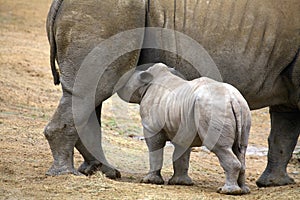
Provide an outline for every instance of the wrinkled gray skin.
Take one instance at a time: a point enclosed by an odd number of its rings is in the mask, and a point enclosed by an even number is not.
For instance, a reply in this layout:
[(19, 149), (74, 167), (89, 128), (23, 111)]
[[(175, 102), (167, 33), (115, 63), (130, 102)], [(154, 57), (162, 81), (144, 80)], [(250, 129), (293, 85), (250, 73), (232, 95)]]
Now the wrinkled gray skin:
[[(174, 29), (189, 36), (201, 44), (208, 52), (215, 62), (225, 82), (229, 83), (239, 89), (249, 104), (251, 110), (270, 106), (271, 132), (269, 138), (268, 164), (265, 170), (257, 182), (257, 186), (276, 186), (294, 183), (293, 179), (288, 176), (286, 168), (296, 144), (300, 131), (300, 63), (299, 59), (300, 1), (296, 0), (285, 1), (259, 0), (196, 1), (148, 0), (143, 1), (137, 0), (104, 0), (100, 1), (92, 0), (83, 1), (77, 0), (54, 0), (50, 10), (47, 21), (47, 29), (51, 50), (51, 65), (56, 84), (62, 83), (63, 95), (54, 116), (45, 129), (45, 135), (50, 145), (54, 161), (47, 174), (54, 175), (69, 173), (78, 174), (73, 165), (73, 151), (75, 146), (83, 156), (85, 161), (78, 170), (85, 174), (90, 174), (99, 169), (109, 177), (114, 178), (119, 177), (120, 173), (111, 167), (103, 165), (92, 156), (82, 144), (74, 125), (72, 114), (72, 90), (75, 79), (75, 75), (87, 54), (100, 42), (122, 31), (146, 26)], [(173, 67), (185, 76), (189, 80), (206, 75), (197, 73), (193, 67), (178, 56), (167, 52), (150, 49), (128, 53), (110, 65), (98, 85), (96, 95), (95, 109), (100, 123), (101, 106), (103, 101), (112, 95), (114, 86), (123, 74), (138, 64), (161, 62)], [(101, 141), (100, 129), (97, 133), (87, 131), (86, 138), (96, 141)], [(126, 40), (125, 46), (134, 43), (143, 45), (143, 36)], [(173, 43), (176, 52), (183, 52), (174, 32)], [(95, 113), (87, 111), (82, 113), (82, 119), (89, 122), (89, 116)], [(101, 158), (105, 160), (100, 143), (97, 149)], [(55, 59), (60, 70), (60, 79), (55, 67)], [(170, 40), (164, 45), (171, 45)]]
[(146, 142), (149, 150), (150, 170), (147, 176), (143, 178), (142, 182), (146, 183), (163, 184), (164, 181), (161, 175), (161, 170), (163, 163), (163, 149), (167, 140), (169, 140), (174, 144), (175, 148), (173, 155), (173, 163), (174, 173), (173, 177), (169, 180), (169, 184), (179, 184), (191, 185), (192, 181), (188, 175), (188, 163), (190, 155), (190, 147), (199, 146), (203, 145), (207, 147), (216, 154), (225, 172), (226, 178), (225, 185), (217, 191), (226, 194), (245, 194), (250, 192), (249, 188), (245, 185), (245, 156), (251, 123), (251, 115), (250, 110), (246, 101), (236, 88), (226, 83), (221, 83), (205, 77), (187, 81), (171, 73), (168, 67), (161, 63), (154, 65), (145, 71), (136, 71), (124, 86), (118, 91), (118, 95), (124, 100), (128, 102), (140, 104), (140, 113)]

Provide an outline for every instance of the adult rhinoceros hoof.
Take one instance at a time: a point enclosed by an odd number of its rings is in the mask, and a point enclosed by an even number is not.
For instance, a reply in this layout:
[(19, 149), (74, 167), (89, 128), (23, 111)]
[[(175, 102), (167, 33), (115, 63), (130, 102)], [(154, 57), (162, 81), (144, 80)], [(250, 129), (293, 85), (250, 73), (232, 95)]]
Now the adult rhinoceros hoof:
[(59, 168), (52, 166), (46, 173), (47, 176), (55, 176), (68, 174), (79, 175), (84, 175), (76, 170), (77, 169), (71, 168), (63, 168), (65, 167)]
[(108, 178), (113, 179), (121, 178), (121, 174), (118, 170), (105, 165), (103, 165), (100, 167), (100, 171)]
[(172, 177), (168, 182), (169, 185), (192, 185), (194, 184), (191, 178), (187, 175), (182, 175), (184, 176), (172, 176)]
[(78, 169), (78, 171), (88, 176), (88, 175), (92, 175), (93, 174), (97, 171), (100, 171), (100, 168), (102, 164), (98, 162), (99, 163), (87, 163), (85, 160), (80, 166)]
[(294, 179), (290, 177), (286, 174), (284, 175), (280, 175), (276, 176), (272, 174), (266, 173), (264, 172), (261, 176), (256, 182), (257, 186), (259, 187), (263, 187), (280, 186), (292, 184), (296, 184), (295, 183)]
[(239, 186), (235, 185), (229, 185), (231, 186), (225, 185), (224, 186), (219, 188), (217, 192), (223, 194), (235, 195), (239, 195), (244, 194), (242, 190)]

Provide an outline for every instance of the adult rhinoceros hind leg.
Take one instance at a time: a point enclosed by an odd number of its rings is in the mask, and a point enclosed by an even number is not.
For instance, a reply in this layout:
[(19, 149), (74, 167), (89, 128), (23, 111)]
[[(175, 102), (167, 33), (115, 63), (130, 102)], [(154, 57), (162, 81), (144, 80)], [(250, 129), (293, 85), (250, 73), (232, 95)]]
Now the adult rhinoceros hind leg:
[[(74, 169), (73, 160), (74, 148), (75, 144), (78, 139), (78, 135), (75, 128), (72, 118), (71, 101), (71, 96), (63, 96), (57, 109), (51, 120), (44, 130), (45, 137), (46, 137), (50, 146), (51, 150), (54, 160), (52, 165), (45, 175), (56, 176), (54, 175), (70, 174), (81, 175), (78, 171)], [(63, 132), (64, 134), (60, 134)]]
[[(121, 173), (117, 170), (113, 168), (102, 163), (93, 157), (87, 149), (85, 148), (80, 139), (79, 139), (76, 144), (75, 146), (80, 153), (81, 153), (84, 158), (84, 162), (82, 163), (78, 169), (79, 172), (84, 174), (87, 175), (91, 175), (95, 173), (96, 171), (100, 171), (106, 175), (106, 177), (113, 179), (120, 178), (121, 178)], [(101, 119), (101, 112), (102, 104), (101, 104), (95, 109), (97, 118), (100, 125)]]
[(80, 166), (78, 169), (79, 172), (88, 176), (88, 175), (92, 175), (98, 171), (101, 171), (107, 177), (111, 179), (121, 178), (121, 173), (117, 170), (113, 168), (102, 163), (93, 157), (83, 145), (81, 141), (82, 140), (78, 140), (75, 146), (82, 155), (84, 157), (84, 161)]
[[(53, 176), (67, 174), (81, 175), (83, 174), (87, 175), (91, 175), (97, 171), (101, 171), (109, 178), (113, 179), (121, 177), (120, 172), (113, 168), (100, 162), (92, 156), (82, 143), (74, 124), (72, 109), (71, 102), (72, 104), (72, 96), (65, 93), (62, 98), (56, 111), (51, 120), (44, 130), (45, 137), (47, 138), (54, 160), (52, 165), (45, 175)], [(75, 146), (84, 158), (83, 164), (79, 167), (78, 171), (74, 168), (74, 164), (73, 160), (74, 154), (74, 148)], [(99, 123), (100, 118), (101, 104), (96, 109), (97, 116)], [(107, 163), (104, 153), (101, 157)], [(99, 131), (99, 143), (101, 143), (101, 136)]]
[(268, 139), (269, 146), (268, 159), (268, 163), (266, 169), (256, 183), (258, 187), (280, 186), (282, 185), (295, 184), (294, 180), (288, 175), (286, 170), (287, 166), (297, 142), (299, 136), (300, 130), (300, 110), (294, 110), (287, 112), (283, 112), (281, 107), (270, 107), (271, 123), (271, 131), (270, 135)]
[(111, 179), (121, 178), (121, 173), (117, 170), (113, 168), (102, 163), (93, 157), (86, 149), (82, 144), (80, 140), (76, 143), (76, 147), (84, 157), (84, 161), (80, 166), (78, 169), (79, 172), (88, 176), (89, 175), (93, 175), (95, 172), (100, 171), (107, 177)]

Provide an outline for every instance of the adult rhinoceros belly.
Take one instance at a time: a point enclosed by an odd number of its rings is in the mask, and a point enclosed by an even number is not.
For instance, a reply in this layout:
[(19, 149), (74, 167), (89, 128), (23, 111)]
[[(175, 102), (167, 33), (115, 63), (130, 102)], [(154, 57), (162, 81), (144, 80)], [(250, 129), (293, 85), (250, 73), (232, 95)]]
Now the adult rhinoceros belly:
[[(185, 1), (162, 0), (158, 1), (148, 1), (148, 11), (147, 26), (152, 27), (161, 27), (178, 31), (185, 34), (195, 40), (204, 47), (215, 62), (222, 76), (224, 82), (228, 82), (237, 87), (243, 94), (249, 103), (251, 108), (256, 108), (278, 104), (289, 104), (289, 99), (286, 84), (282, 79), (280, 75), (283, 70), (292, 62), (296, 55), (300, 44), (299, 34), (300, 26), (300, 1), (294, 0), (285, 2), (269, 0), (264, 1), (256, 0), (248, 1), (244, 0), (210, 1), (193, 0)], [(199, 75), (192, 66), (177, 55), (166, 52), (151, 52), (147, 51), (142, 52), (142, 56), (148, 58), (154, 55), (156, 60), (158, 56), (161, 61), (175, 67), (189, 79), (195, 78)], [(164, 45), (172, 45), (169, 41), (173, 41), (173, 46), (179, 54), (187, 49), (180, 49), (180, 38), (174, 33), (173, 40), (168, 39)]]

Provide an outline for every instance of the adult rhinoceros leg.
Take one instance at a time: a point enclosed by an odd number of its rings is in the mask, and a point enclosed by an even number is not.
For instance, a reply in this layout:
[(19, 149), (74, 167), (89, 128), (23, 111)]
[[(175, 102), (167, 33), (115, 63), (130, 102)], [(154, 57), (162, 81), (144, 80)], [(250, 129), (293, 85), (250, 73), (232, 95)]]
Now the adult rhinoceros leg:
[[(109, 166), (102, 163), (95, 158), (85, 147), (82, 143), (83, 142), (79, 139), (76, 144), (75, 146), (80, 153), (81, 153), (84, 158), (84, 161), (78, 169), (78, 171), (86, 175), (91, 175), (97, 171), (101, 171), (108, 177), (113, 179), (122, 177), (119, 171)], [(101, 125), (101, 115), (102, 103), (95, 109), (97, 118), (100, 125)]]
[[(107, 164), (102, 163), (108, 163), (102, 150), (101, 143), (101, 131), (99, 128), (99, 134), (95, 136), (99, 142), (100, 147), (98, 151), (103, 153), (100, 156), (103, 162), (101, 162), (96, 159), (92, 155), (82, 143), (74, 124), (71, 102), (72, 97), (68, 95), (63, 95), (59, 105), (52, 119), (46, 127), (44, 132), (47, 139), (49, 143), (54, 160), (52, 165), (46, 174), (52, 176), (66, 174), (70, 174), (80, 175), (80, 172), (87, 175), (91, 175), (93, 173), (98, 170), (102, 171), (107, 177), (112, 178), (118, 178), (121, 176), (119, 171), (111, 167)], [(84, 158), (84, 163), (79, 167), (79, 173), (74, 167), (73, 160), (74, 150), (75, 145)], [(98, 120), (100, 122), (101, 103), (96, 109)]]
[[(88, 74), (88, 78), (78, 72), (76, 78), (78, 85), (74, 84), (73, 90), (66, 90), (68, 84), (62, 77), (63, 91), (63, 96), (59, 105), (52, 119), (45, 129), (45, 134), (50, 146), (54, 160), (53, 164), (46, 174), (51, 175), (57, 175), (69, 173), (80, 174), (74, 169), (73, 160), (73, 153), (75, 145), (86, 160), (79, 169), (87, 174), (91, 174), (94, 169), (100, 170), (106, 174), (109, 178), (115, 178), (120, 177), (120, 173), (107, 163), (102, 147), (101, 140), (101, 129), (99, 124), (101, 105), (103, 101), (110, 97), (117, 88), (122, 76), (128, 71), (136, 66), (139, 50), (126, 54), (119, 58), (111, 65), (107, 68), (100, 68), (100, 72)], [(97, 54), (97, 58), (81, 67), (85, 69), (80, 72), (90, 72), (88, 67), (98, 67), (102, 58), (96, 50), (93, 55)], [(95, 112), (95, 106), (97, 108), (98, 118)], [(96, 77), (91, 78), (91, 74)], [(97, 50), (101, 50), (99, 47)]]
[(54, 160), (52, 165), (46, 174), (51, 176), (71, 173), (76, 174), (80, 174), (74, 168), (73, 162), (73, 158), (74, 146), (78, 139), (78, 135), (76, 131), (72, 117), (71, 99), (72, 99), (71, 95), (65, 94), (62, 98), (56, 111), (51, 120), (44, 130), (44, 133), (49, 143)]
[(269, 146), (268, 159), (268, 163), (266, 169), (256, 183), (259, 187), (278, 186), (290, 184), (294, 184), (294, 180), (287, 174), (286, 168), (291, 157), (299, 136), (300, 130), (300, 111), (286, 112), (281, 112), (278, 108), (270, 107), (271, 123), (271, 131), (270, 135), (268, 139)]

